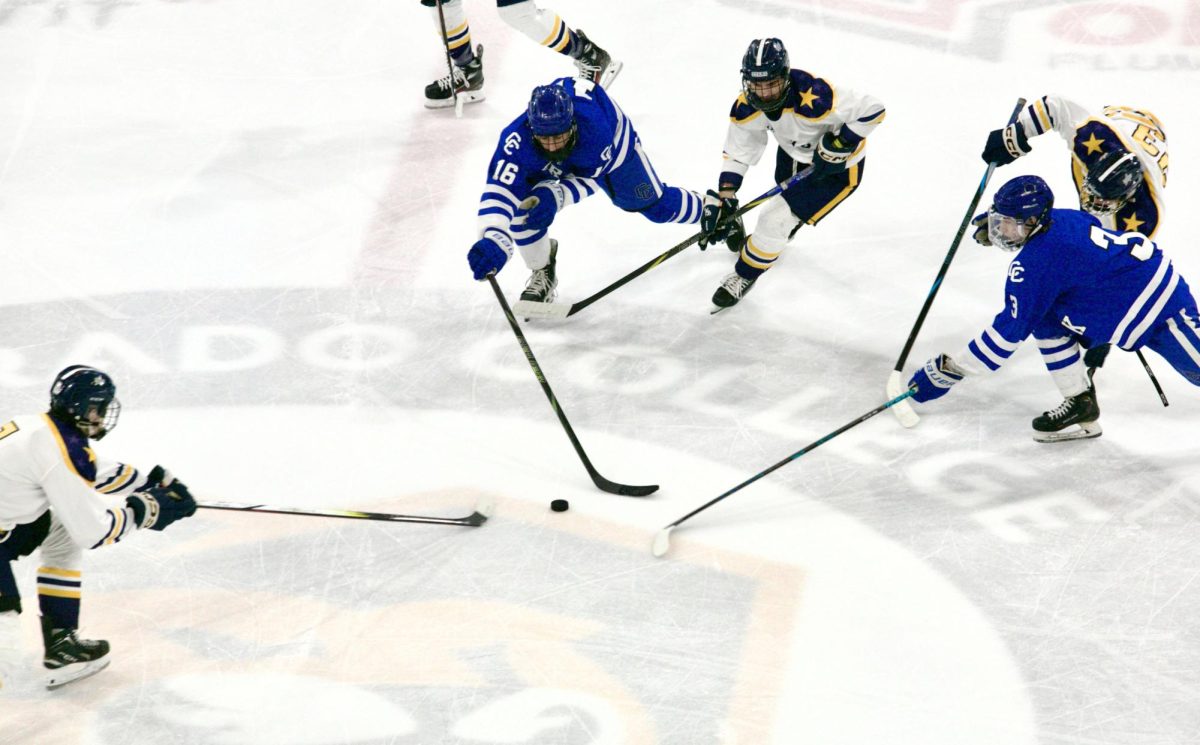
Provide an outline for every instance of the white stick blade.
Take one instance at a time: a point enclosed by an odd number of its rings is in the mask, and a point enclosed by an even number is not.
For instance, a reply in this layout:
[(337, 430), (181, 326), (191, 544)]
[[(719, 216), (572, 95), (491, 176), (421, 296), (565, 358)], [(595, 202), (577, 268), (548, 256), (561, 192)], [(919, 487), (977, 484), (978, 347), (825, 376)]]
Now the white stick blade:
[(673, 528), (669, 527), (660, 530), (655, 536), (652, 546), (652, 552), (655, 557), (661, 557), (665, 555), (670, 547), (670, 534)]
[(514, 314), (521, 317), (530, 318), (535, 317), (566, 318), (572, 308), (571, 304), (547, 303), (519, 300), (513, 306)]
[[(909, 398), (892, 405), (891, 410), (902, 425), (907, 428), (913, 428), (919, 423), (920, 417), (912, 406)], [(900, 371), (893, 371), (888, 380), (886, 388), (887, 395), (889, 400), (893, 399), (903, 394), (906, 390), (901, 379)]]
[(494, 500), (489, 497), (482, 497), (477, 502), (475, 506), (475, 511), (489, 518), (493, 515), (494, 507)]
[(459, 95), (455, 95), (455, 115), (457, 119), (462, 117), (463, 108), (466, 101), (466, 97)]

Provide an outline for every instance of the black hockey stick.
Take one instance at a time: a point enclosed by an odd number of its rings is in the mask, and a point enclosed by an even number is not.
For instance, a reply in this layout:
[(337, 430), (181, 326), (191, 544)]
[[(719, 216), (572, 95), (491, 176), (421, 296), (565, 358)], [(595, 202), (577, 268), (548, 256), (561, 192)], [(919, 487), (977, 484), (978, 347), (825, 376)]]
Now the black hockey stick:
[[(564, 318), (576, 314), (593, 303), (647, 272), (696, 243), (707, 234), (703, 230), (681, 242), (601, 290), (582, 300), (571, 304), (518, 301), (514, 306), (517, 313), (525, 318), (538, 317)], [(812, 169), (806, 169), (742, 206), (721, 223), (725, 223), (742, 215), (796, 184), (808, 176)]]
[(334, 509), (329, 510), (296, 508), (226, 502), (198, 502), (196, 507), (210, 509), (278, 514), (359, 519), (377, 521), (402, 522), (477, 527), (483, 525), (491, 515), (493, 506), (490, 500), (482, 499), (476, 505), (473, 514), (462, 518), (448, 518)]
[(552, 407), (588, 473), (597, 487), (603, 491), (624, 496), (644, 497), (658, 490), (658, 485), (637, 486), (621, 484), (608, 480), (598, 472), (591, 462), (574, 432), (543, 373), (524, 335), (495, 278), (495, 274), (491, 273), (487, 278), (506, 317), (533, 371)]
[(449, 70), (449, 77), (451, 90), (451, 94), (453, 98), (456, 117), (462, 117), (463, 103), (459, 96), (455, 82), (456, 67), (453, 61), (450, 49), (444, 13), (442, 0), (435, 0), (443, 42), (446, 54), (446, 58)]
[[(985, 173), (981, 180), (928, 294), (887, 383), (886, 392), (889, 397), (895, 397), (904, 389), (902, 378), (903, 369), (916, 338), (924, 322), (976, 210), (996, 167), (996, 163), (989, 163)], [(914, 427), (919, 421), (919, 417), (910, 404), (906, 403), (892, 410), (904, 427)], [(1027, 99), (1019, 98), (1008, 120), (1009, 125), (1015, 123)]]
[(870, 418), (914, 395), (917, 389), (913, 387), (902, 394), (875, 408), (805, 447), (718, 496), (658, 531), (652, 545), (653, 556), (661, 557), (668, 551), (671, 532), (680, 525), (694, 516), (760, 479)]
[(1169, 402), (1160, 384), (1140, 349), (1134, 351), (1150, 379), (1164, 407), (1169, 407)]

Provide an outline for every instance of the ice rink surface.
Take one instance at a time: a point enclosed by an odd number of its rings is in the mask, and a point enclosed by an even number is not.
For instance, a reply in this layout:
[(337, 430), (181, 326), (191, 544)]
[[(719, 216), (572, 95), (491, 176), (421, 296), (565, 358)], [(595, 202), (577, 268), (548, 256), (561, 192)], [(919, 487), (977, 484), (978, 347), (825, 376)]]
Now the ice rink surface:
[[(82, 632), (113, 644), (109, 670), (53, 693), (29, 680), (0, 694), (0, 743), (86, 745), (126, 743), (463, 744), (1175, 745), (1200, 742), (1200, 392), (1148, 353), (1172, 405), (1164, 410), (1134, 355), (1115, 352), (1097, 379), (1105, 432), (1101, 439), (1047, 446), (1031, 440), (1029, 419), (1061, 400), (1031, 344), (993, 377), (966, 381), (906, 431), (886, 412), (686, 523), (663, 560), (649, 554), (656, 529), (884, 401), (884, 384), (985, 169), (977, 153), (1019, 98), (1056, 93), (1094, 107), (1116, 103), (1151, 109), (1168, 129), (1172, 165), (1161, 244), (1184, 276), (1200, 282), (1194, 211), (1200, 192), (1200, 1), (728, 0), (546, 4), (626, 64), (612, 89), (665, 182), (700, 190), (714, 185), (742, 52), (752, 38), (774, 34), (788, 45), (795, 66), (885, 101), (888, 117), (870, 139), (864, 185), (817, 229), (802, 229), (782, 259), (738, 308), (710, 317), (709, 298), (735, 258), (723, 248), (689, 250), (570, 319), (525, 324), (530, 343), (596, 467), (611, 480), (663, 486), (646, 500), (596, 491), (555, 419), (489, 289), (472, 280), (463, 256), (475, 237), (475, 208), (498, 132), (522, 111), (531, 88), (574, 69), (503, 24), (491, 2), (467, 0), (474, 41), (484, 44), (487, 100), (455, 115), (422, 108), (422, 87), (446, 70), (428, 12), (414, 1), (0, 0), (0, 401), (6, 416), (42, 410), (52, 375), (66, 363), (93, 363), (116, 377), (125, 414), (101, 452), (144, 467), (163, 462), (206, 499), (464, 517), (479, 497), (496, 499), (496, 515), (481, 529), (201, 511), (187, 522), (87, 554)], [(561, 298), (578, 301), (692, 233), (620, 212), (601, 195), (565, 211), (556, 224)], [(1000, 310), (1007, 255), (965, 241), (906, 367), (959, 348)], [(1073, 207), (1066, 145), (1052, 133), (992, 181), (1037, 172)], [(30, 676), (41, 656), (34, 613), (23, 616)], [(516, 260), (499, 277), (514, 300), (528, 273)], [(28, 609), (36, 605), (32, 559), (17, 564)], [(771, 186), (766, 163), (747, 178), (746, 199)], [(570, 499), (570, 512), (550, 513), (552, 498)]]

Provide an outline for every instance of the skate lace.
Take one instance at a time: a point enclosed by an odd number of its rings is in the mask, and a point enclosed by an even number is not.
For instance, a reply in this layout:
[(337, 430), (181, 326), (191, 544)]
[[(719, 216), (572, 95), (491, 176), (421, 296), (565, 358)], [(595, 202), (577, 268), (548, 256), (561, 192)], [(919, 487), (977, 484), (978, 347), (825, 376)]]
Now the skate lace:
[(727, 276), (722, 283), (722, 287), (735, 297), (739, 299), (750, 282), (738, 274), (734, 273)]
[(526, 285), (526, 291), (534, 292), (540, 295), (544, 294), (550, 289), (550, 278), (547, 269), (544, 268), (534, 271)]
[(581, 73), (592, 74), (600, 73), (607, 65), (607, 62), (603, 59), (604, 55), (589, 41), (584, 51), (579, 58), (575, 60), (576, 67)]
[(438, 80), (437, 84), (441, 90), (449, 91), (457, 85), (465, 86), (467, 81), (465, 75), (460, 68), (455, 67), (453, 75), (448, 75)]
[(1073, 407), (1073, 401), (1070, 399), (1065, 399), (1058, 407), (1046, 413), (1047, 418), (1054, 420), (1058, 420), (1063, 418), (1070, 414)]

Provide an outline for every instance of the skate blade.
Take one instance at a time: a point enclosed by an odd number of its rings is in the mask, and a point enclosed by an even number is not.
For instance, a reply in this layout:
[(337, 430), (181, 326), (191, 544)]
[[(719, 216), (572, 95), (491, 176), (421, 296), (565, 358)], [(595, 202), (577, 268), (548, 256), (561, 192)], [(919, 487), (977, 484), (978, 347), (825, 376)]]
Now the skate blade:
[(1056, 432), (1034, 432), (1033, 439), (1041, 443), (1047, 443), (1096, 438), (1102, 435), (1102, 428), (1098, 422), (1077, 425), (1077, 429), (1069, 429)]
[(599, 85), (606, 90), (609, 88), (617, 76), (623, 68), (623, 62), (614, 59), (610, 59), (610, 63), (601, 76)]
[(110, 659), (106, 656), (97, 660), (72, 664), (49, 671), (46, 676), (45, 685), (47, 689), (54, 690), (76, 681), (89, 677), (104, 670), (110, 663)]
[[(426, 98), (424, 104), (425, 108), (432, 109), (438, 109), (460, 107), (453, 98), (440, 100), (430, 99)], [(480, 89), (479, 91), (467, 91), (458, 94), (457, 99), (464, 104), (479, 102), (485, 100), (485, 93)]]
[(710, 311), (710, 315), (715, 315), (724, 311), (726, 311), (736, 306), (733, 305), (727, 306), (725, 307), (713, 305)]

